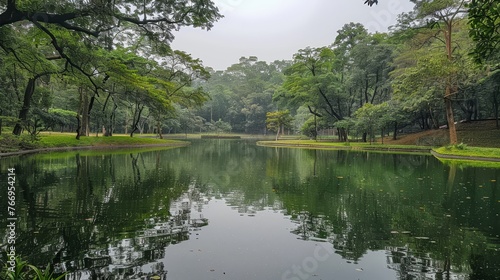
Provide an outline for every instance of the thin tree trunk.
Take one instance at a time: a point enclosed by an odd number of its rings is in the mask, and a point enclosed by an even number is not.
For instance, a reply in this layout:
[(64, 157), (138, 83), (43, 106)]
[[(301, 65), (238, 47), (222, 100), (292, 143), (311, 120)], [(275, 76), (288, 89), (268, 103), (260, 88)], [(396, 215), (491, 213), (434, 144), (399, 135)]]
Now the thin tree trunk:
[(89, 136), (90, 128), (89, 123), (90, 119), (89, 112), (89, 105), (90, 107), (88, 96), (81, 86), (79, 89), (80, 95), (80, 108), (81, 121), (80, 136)]
[(162, 130), (162, 126), (160, 121), (157, 121), (157, 132), (159, 136), (159, 139), (163, 139)]
[(144, 106), (140, 106), (139, 104), (136, 104), (136, 111), (134, 114), (134, 119), (135, 117), (137, 118), (133, 120), (133, 125), (132, 130), (130, 134), (130, 137), (133, 137), (133, 135), (138, 128), (138, 124), (140, 120), (142, 112), (142, 111), (144, 108)]
[(35, 86), (36, 80), (38, 76), (37, 77), (33, 77), (28, 80), (28, 83), (26, 87), (23, 99), (23, 105), (19, 113), (18, 118), (19, 119), (15, 126), (13, 130), (13, 134), (20, 136), (23, 130), (23, 124), (26, 122), (31, 104), (31, 100), (35, 90)]
[(80, 136), (81, 124), (80, 112), (78, 112), (76, 116), (77, 120), (76, 138), (78, 140), (80, 140)]
[(0, 136), (2, 134), (2, 130), (3, 122), (1, 121), (3, 121), (1, 117), (1, 116), (3, 112), (2, 108), (1, 110), (0, 108)]
[[(494, 111), (496, 124), (496, 128), (499, 129), (500, 129), (499, 122), (499, 103), (497, 99), (497, 95), (495, 94), (493, 95), (494, 103)], [(500, 88), (499, 89), (500, 91)]]
[[(457, 136), (454, 117), (452, 103), (452, 90), (451, 77), (448, 77), (446, 84), (445, 95), (444, 95), (446, 111), (450, 140), (450, 144), (455, 145), (457, 144)], [(447, 55), (448, 59), (450, 62), (453, 60), (452, 53), (452, 22), (447, 22), (447, 29), (445, 32), (445, 39)]]
[(450, 142), (451, 145), (456, 145), (458, 141), (457, 138), (456, 128), (455, 123), (452, 105), (451, 94), (451, 86), (447, 84), (446, 89), (445, 99), (446, 113), (447, 119), (449, 132)]
[(394, 122), (394, 129), (393, 136), (393, 140), (397, 140), (397, 134), (398, 122)]

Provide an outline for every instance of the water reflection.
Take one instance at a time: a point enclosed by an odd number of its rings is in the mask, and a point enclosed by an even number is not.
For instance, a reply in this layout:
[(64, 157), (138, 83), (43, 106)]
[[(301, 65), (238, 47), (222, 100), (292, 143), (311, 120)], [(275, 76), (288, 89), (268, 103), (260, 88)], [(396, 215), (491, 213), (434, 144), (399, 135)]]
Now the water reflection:
[[(140, 152), (105, 153), (81, 152), (5, 159), (0, 162), (1, 170), (14, 166), (19, 180), (20, 220), (18, 254), (25, 256), (33, 263), (43, 265), (52, 261), (58, 272), (69, 271), (68, 279), (174, 279), (202, 279), (218, 271), (209, 265), (226, 265), (220, 278), (230, 274), (239, 279), (282, 279), (293, 265), (308, 260), (317, 244), (327, 244), (336, 253), (306, 276), (371, 279), (378, 273), (387, 279), (497, 279), (500, 274), (500, 222), (500, 196), (497, 183), (500, 176), (499, 169), (446, 166), (429, 156), (385, 154), (356, 152), (267, 148), (257, 147), (253, 142), (213, 140), (194, 143), (186, 148)], [(373, 261), (382, 259), (382, 265), (373, 266)], [(251, 271), (244, 259), (251, 259)]]
[(99, 248), (91, 248), (85, 253), (83, 258), (76, 261), (62, 259), (54, 265), (62, 272), (69, 272), (66, 279), (111, 279), (129, 279), (133, 278), (146, 279), (153, 277), (157, 279), (166, 279), (167, 274), (164, 263), (159, 260), (165, 257), (165, 248), (172, 244), (176, 244), (182, 241), (188, 240), (190, 231), (197, 230), (202, 227), (208, 225), (208, 219), (201, 217), (192, 218), (191, 208), (197, 204), (197, 209), (202, 209), (201, 198), (196, 186), (191, 185), (186, 193), (171, 203), (169, 218), (156, 217), (144, 220), (143, 229), (132, 233), (130, 238), (117, 239)]

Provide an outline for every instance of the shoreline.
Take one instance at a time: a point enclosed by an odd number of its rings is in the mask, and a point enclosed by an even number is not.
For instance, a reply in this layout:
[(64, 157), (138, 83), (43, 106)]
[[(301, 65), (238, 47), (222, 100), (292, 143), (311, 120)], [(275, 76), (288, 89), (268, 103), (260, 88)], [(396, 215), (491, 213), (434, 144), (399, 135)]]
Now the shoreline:
[(29, 150), (22, 150), (14, 152), (0, 153), (0, 159), (6, 157), (19, 156), (33, 154), (51, 152), (69, 151), (78, 150), (90, 150), (94, 149), (97, 150), (101, 149), (105, 150), (112, 149), (126, 149), (135, 148), (168, 147), (184, 147), (192, 144), (189, 142), (184, 142), (179, 141), (179, 142), (160, 144), (140, 144), (136, 145), (132, 144), (124, 145), (105, 145), (83, 146), (71, 146), (61, 147), (41, 148)]
[[(322, 150), (344, 150), (351, 151), (386, 152), (403, 153), (414, 154), (428, 154), (433, 156), (438, 159), (457, 160), (488, 162), (500, 162), (500, 158), (490, 157), (474, 156), (456, 155), (442, 154), (429, 147), (418, 148), (410, 147), (406, 148), (401, 146), (393, 147), (390, 145), (379, 147), (376, 145), (371, 146), (343, 145), (327, 145), (319, 143), (287, 143), (271, 141), (257, 141), (255, 145), (264, 147), (287, 148), (324, 149)], [(0, 153), (0, 159), (8, 157), (27, 155), (31, 154), (80, 150), (98, 150), (121, 149), (163, 147), (185, 147), (191, 145), (191, 142), (183, 141), (177, 141), (163, 144), (142, 144), (110, 145), (98, 145), (76, 146), (51, 147), (28, 150), (21, 150), (13, 152)]]
[(325, 145), (320, 143), (314, 144), (299, 143), (295, 144), (289, 143), (272, 143), (272, 141), (258, 141), (257, 144), (258, 146), (269, 147), (297, 148), (323, 149), (330, 150), (341, 150), (364, 151), (374, 151), (387, 152), (410, 153), (430, 154), (431, 147), (419, 149), (411, 147), (406, 148), (398, 146), (399, 147), (392, 147), (389, 145), (382, 147), (373, 146), (369, 146), (331, 145)]
[(488, 157), (470, 156), (452, 155), (442, 154), (437, 152), (431, 149), (431, 153), (434, 157), (442, 159), (454, 160), (458, 160), (477, 161), (498, 162), (500, 162), (500, 158)]
[(428, 154), (433, 156), (438, 159), (456, 160), (460, 160), (482, 162), (500, 162), (500, 158), (475, 156), (453, 155), (442, 154), (435, 151), (431, 147), (419, 149), (417, 149), (410, 147), (406, 148), (398, 146), (399, 147), (392, 147), (388, 145), (384, 147), (370, 146), (356, 146), (326, 145), (318, 143), (316, 144), (299, 143), (295, 144), (291, 143), (274, 143), (271, 141), (259, 141), (256, 145), (266, 147), (289, 148), (306, 148), (313, 149), (336, 150), (341, 150), (383, 152), (391, 152), (415, 154), (416, 153), (424, 154)]

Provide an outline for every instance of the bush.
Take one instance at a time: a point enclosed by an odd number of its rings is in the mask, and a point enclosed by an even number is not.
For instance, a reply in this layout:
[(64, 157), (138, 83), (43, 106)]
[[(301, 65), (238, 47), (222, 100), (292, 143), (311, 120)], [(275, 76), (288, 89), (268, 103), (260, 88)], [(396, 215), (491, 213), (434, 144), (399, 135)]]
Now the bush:
[(20, 136), (9, 134), (4, 135), (0, 136), (0, 152), (12, 152), (17, 151), (21, 149), (26, 150), (35, 149), (39, 147), (39, 136), (35, 135), (30, 135), (24, 134)]
[(60, 280), (64, 278), (65, 274), (56, 277), (52, 273), (49, 264), (44, 270), (37, 267), (29, 264), (25, 261), (18, 257), (16, 257), (14, 271), (15, 272), (9, 271), (7, 263), (3, 265), (0, 275), (1, 279), (12, 280), (23, 280), (27, 279), (42, 280)]
[(467, 148), (467, 144), (461, 143), (456, 145), (455, 144), (455, 148), (459, 150), (465, 150)]

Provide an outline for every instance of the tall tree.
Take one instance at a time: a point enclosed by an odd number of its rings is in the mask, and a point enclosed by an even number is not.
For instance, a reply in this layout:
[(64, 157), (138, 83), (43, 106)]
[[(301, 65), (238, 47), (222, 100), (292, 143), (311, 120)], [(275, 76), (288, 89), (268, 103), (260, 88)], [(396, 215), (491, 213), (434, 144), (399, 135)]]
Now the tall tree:
[[(349, 113), (351, 105), (351, 93), (344, 88), (342, 82), (343, 78), (343, 74), (337, 71), (339, 63), (333, 49), (329, 47), (315, 48), (307, 48), (299, 51), (294, 57), (294, 64), (285, 71), (286, 78), (284, 82), (280, 97), (287, 99), (292, 107), (306, 106), (311, 114), (321, 118), (325, 116), (332, 125), (338, 121), (342, 121)], [(339, 136), (342, 141), (347, 141), (347, 131), (342, 128), (338, 128), (339, 132)]]
[[(456, 58), (454, 54), (455, 47), (453, 37), (454, 29), (460, 19), (462, 14), (466, 12), (465, 5), (466, 0), (410, 0), (415, 4), (414, 11), (401, 18), (411, 23), (411, 27), (428, 28), (436, 31), (432, 36), (444, 43), (444, 49), (443, 54), (446, 55), (446, 61), (442, 62), (451, 66), (454, 62)], [(455, 70), (453, 67), (448, 67), (449, 72), (443, 77), (444, 87), (444, 100), (446, 113), (446, 117), (449, 131), (450, 143), (457, 144), (457, 136), (455, 124), (455, 119), (453, 109), (453, 97), (457, 94), (458, 90)]]
[(285, 127), (286, 128), (290, 128), (293, 120), (288, 110), (284, 110), (286, 111), (267, 112), (266, 115), (266, 124), (268, 129), (272, 131), (276, 131), (276, 139), (275, 139), (277, 142), (280, 132), (284, 132)]

